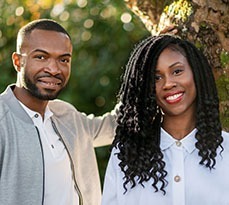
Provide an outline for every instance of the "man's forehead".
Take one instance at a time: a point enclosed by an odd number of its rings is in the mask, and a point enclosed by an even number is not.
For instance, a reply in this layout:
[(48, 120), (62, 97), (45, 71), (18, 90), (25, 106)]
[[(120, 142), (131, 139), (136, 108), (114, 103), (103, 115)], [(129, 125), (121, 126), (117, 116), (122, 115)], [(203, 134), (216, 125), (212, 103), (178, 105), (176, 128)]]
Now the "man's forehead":
[(72, 53), (72, 45), (70, 40), (67, 35), (64, 34), (60, 32), (55, 32), (50, 31), (46, 32), (45, 30), (38, 30), (33, 33), (26, 39), (25, 38), (21, 48), (21, 53), (27, 53), (27, 55), (34, 53), (37, 51), (45, 51), (46, 53), (58, 55), (64, 55), (68, 54), (70, 57)]
[(30, 37), (37, 36), (35, 37), (39, 36), (37, 37), (47, 38), (49, 36), (62, 36), (64, 38), (69, 39), (70, 42), (70, 39), (68, 35), (62, 32), (57, 31), (53, 30), (36, 29), (35, 29), (31, 31), (27, 37)]
[(50, 46), (48, 45), (56, 46), (54, 45), (59, 46), (57, 45), (65, 46), (65, 45), (69, 46), (71, 45), (71, 41), (69, 37), (65, 34), (61, 32), (53, 31), (48, 30), (34, 29), (30, 34), (25, 37), (23, 41), (24, 41), (23, 44), (32, 44), (37, 45), (35, 44), (40, 44), (44, 46)]

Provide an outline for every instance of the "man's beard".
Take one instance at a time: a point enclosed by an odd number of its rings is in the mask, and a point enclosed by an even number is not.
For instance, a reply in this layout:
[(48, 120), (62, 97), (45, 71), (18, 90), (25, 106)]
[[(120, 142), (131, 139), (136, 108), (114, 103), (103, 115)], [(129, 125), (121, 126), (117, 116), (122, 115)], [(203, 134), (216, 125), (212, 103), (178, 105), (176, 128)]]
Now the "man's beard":
[(24, 78), (24, 85), (29, 93), (33, 96), (41, 100), (53, 100), (57, 98), (59, 94), (62, 90), (63, 88), (61, 89), (57, 92), (53, 92), (53, 90), (46, 89), (47, 94), (42, 94), (39, 90), (37, 86), (25, 75)]

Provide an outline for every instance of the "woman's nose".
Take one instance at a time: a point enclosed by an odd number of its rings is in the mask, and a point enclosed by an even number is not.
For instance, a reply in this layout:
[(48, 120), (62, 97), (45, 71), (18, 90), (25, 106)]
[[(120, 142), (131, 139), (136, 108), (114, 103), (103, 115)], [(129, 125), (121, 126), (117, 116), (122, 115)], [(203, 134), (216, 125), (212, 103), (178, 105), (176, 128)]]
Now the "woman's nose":
[(163, 89), (168, 90), (166, 89), (170, 89), (177, 86), (177, 84), (174, 80), (174, 79), (167, 77), (166, 79), (165, 77), (164, 86), (163, 84)]

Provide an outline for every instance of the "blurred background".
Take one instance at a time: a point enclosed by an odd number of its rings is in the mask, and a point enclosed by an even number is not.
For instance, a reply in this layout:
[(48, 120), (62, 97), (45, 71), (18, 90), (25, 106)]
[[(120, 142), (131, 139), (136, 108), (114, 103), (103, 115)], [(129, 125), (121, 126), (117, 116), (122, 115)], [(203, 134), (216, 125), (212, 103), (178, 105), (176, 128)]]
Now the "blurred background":
[[(73, 104), (79, 110), (88, 114), (92, 113), (100, 115), (112, 109), (116, 103), (116, 97), (120, 84), (120, 76), (127, 60), (130, 52), (136, 42), (150, 34), (145, 28), (141, 21), (128, 10), (123, 1), (99, 0), (81, 0), (77, 1), (69, 0), (62, 1), (40, 0), (0, 0), (0, 67), (1, 71), (0, 78), (0, 92), (4, 91), (7, 85), (16, 81), (16, 72), (12, 66), (11, 55), (15, 50), (17, 32), (20, 27), (32, 20), (42, 18), (51, 18), (57, 21), (66, 28), (72, 38), (74, 48), (73, 52), (71, 77), (67, 88), (59, 97)], [(105, 169), (109, 155), (109, 147), (96, 148), (96, 152), (101, 176), (101, 180), (103, 180)]]

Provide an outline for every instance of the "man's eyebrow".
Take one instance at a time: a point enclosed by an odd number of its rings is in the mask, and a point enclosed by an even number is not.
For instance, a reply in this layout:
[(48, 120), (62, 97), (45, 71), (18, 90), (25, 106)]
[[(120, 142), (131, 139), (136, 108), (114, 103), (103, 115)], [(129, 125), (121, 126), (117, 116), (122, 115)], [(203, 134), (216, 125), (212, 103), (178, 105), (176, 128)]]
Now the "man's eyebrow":
[(67, 53), (59, 56), (63, 57), (67, 56), (65, 57), (69, 57), (73, 56), (69, 53)]
[[(45, 50), (41, 49), (36, 49), (32, 51), (32, 53), (36, 52), (40, 52), (44, 53), (48, 55), (50, 53)], [(69, 57), (73, 56), (69, 53), (66, 53), (59, 56), (63, 57), (67, 56)]]
[(50, 54), (48, 52), (42, 49), (36, 49), (32, 51), (32, 53), (37, 52), (41, 52), (46, 54)]

